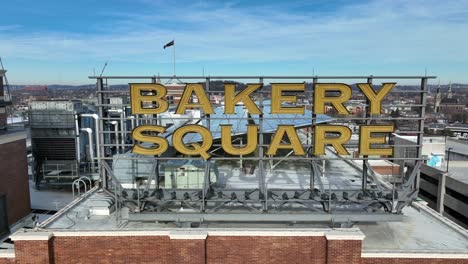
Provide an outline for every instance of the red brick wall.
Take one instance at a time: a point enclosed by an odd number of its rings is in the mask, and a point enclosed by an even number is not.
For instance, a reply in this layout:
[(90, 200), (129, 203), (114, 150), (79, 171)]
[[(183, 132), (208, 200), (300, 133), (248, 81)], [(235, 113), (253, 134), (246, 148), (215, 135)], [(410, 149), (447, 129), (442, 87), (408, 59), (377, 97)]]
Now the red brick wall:
[(361, 264), (361, 250), (362, 240), (327, 240), (327, 264)]
[(233, 263), (273, 263), (277, 264), (284, 263), (311, 263), (322, 264), (326, 263), (326, 240), (324, 236), (316, 237), (302, 237), (298, 236), (290, 237), (265, 237), (259, 236), (255, 237), (243, 236), (208, 236), (206, 242), (206, 247), (207, 263), (211, 264), (218, 263), (228, 264)]
[(53, 237), (52, 247), (55, 264), (66, 263), (165, 263), (205, 263), (205, 240), (185, 240), (171, 239), (166, 236), (136, 236), (114, 237), (101, 237), (88, 236), (84, 237)]
[(249, 263), (287, 263), (348, 264), (352, 263), (361, 264), (379, 264), (383, 263), (396, 264), (468, 264), (468, 259), (417, 259), (361, 258), (361, 240), (326, 240), (325, 236), (296, 236), (292, 237), (276, 236), (267, 237), (263, 236), (209, 236), (205, 239), (171, 239), (167, 236), (76, 236), (68, 237), (56, 236), (47, 241), (28, 241), (20, 240), (15, 242), (16, 262), (5, 262), (6, 259), (0, 259), (0, 264), (13, 263), (52, 263), (56, 264), (67, 263), (183, 263), (199, 264), (206, 263), (212, 264)]
[(468, 259), (434, 259), (426, 258), (422, 259), (412, 258), (362, 258), (361, 264), (366, 264), (466, 264), (468, 263)]
[(15, 260), (15, 258), (0, 258), (0, 264), (11, 264), (16, 263)]
[(182, 263), (205, 264), (205, 253), (206, 255), (205, 240), (203, 239), (192, 239), (188, 240), (182, 239), (172, 239), (171, 242), (172, 263)]
[(172, 263), (171, 248), (171, 240), (166, 236), (133, 236), (111, 237), (99, 237), (85, 236), (83, 237), (53, 237), (52, 244), (55, 264), (68, 263), (101, 263)]
[(7, 198), (7, 207), (8, 221), (10, 225), (26, 216), (30, 213), (30, 204), (29, 187), (27, 165), (27, 160), (26, 143), (25, 139), (9, 142), (11, 143), (0, 144), (0, 192), (6, 194)]
[(51, 257), (50, 247), (51, 241), (44, 240), (28, 241), (20, 240), (22, 241), (15, 241), (14, 245), (15, 247), (15, 257), (16, 263), (21, 264), (46, 264), (53, 263), (53, 257)]

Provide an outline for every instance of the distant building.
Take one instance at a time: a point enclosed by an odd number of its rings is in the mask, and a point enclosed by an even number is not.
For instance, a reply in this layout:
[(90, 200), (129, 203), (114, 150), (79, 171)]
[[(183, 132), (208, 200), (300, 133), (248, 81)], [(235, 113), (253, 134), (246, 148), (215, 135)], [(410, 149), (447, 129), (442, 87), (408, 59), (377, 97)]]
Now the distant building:
[(48, 86), (46, 85), (30, 85), (22, 88), (21, 91), (28, 92), (44, 92), (48, 91)]
[(437, 89), (437, 93), (435, 99), (435, 104), (434, 106), (435, 112), (439, 113), (448, 114), (453, 114), (462, 112), (466, 106), (462, 103), (460, 103), (458, 98), (453, 98), (453, 94), (451, 85), (450, 83), (448, 92), (446, 97), (442, 98), (442, 96), (440, 92), (440, 88)]
[(365, 112), (366, 108), (366, 101), (364, 100), (351, 100), (347, 102), (345, 106), (348, 111), (353, 115), (361, 115)]
[(166, 97), (167, 101), (171, 104), (178, 104), (180, 100), (185, 87), (185, 84), (175, 83), (170, 83), (172, 84), (167, 84), (165, 85), (167, 89), (167, 93)]

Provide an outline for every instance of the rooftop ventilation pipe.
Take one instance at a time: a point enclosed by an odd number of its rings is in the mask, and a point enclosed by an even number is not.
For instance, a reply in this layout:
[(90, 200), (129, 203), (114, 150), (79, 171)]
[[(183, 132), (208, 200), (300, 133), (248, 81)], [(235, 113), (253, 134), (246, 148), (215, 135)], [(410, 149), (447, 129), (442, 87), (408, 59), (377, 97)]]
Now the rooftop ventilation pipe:
[(92, 172), (95, 172), (94, 150), (94, 146), (92, 134), (93, 132), (91, 128), (81, 128), (81, 131), (86, 132), (87, 132), (88, 136), (89, 146), (89, 150), (91, 158), (91, 162)]

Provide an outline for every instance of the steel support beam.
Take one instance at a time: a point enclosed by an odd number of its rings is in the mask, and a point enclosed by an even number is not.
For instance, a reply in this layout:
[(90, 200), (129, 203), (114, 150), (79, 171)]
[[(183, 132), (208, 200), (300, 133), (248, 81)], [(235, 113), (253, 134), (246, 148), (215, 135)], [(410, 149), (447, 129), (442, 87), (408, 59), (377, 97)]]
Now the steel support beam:
[[(420, 79), (424, 78), (429, 79), (434, 79), (438, 77), (434, 76), (371, 76), (373, 75), (367, 76), (310, 76), (304, 75), (306, 76), (209, 76), (209, 78), (213, 80), (216, 79), (256, 79), (260, 78), (265, 79), (315, 79), (313, 78), (322, 79), (365, 79), (369, 78), (380, 79)], [(94, 79), (104, 78), (107, 79), (151, 79), (155, 76), (90, 76), (87, 78)], [(182, 79), (204, 79), (207, 77), (205, 76), (158, 76), (159, 79), (175, 79), (173, 78)]]
[(395, 221), (400, 221), (404, 218), (402, 214), (381, 213), (376, 214), (364, 213), (323, 213), (303, 214), (281, 213), (270, 213), (266, 214), (254, 213), (179, 213), (139, 213), (129, 214), (128, 219), (130, 221), (164, 221), (187, 222), (377, 222), (384, 221), (388, 222)]
[[(368, 168), (368, 163), (365, 161), (367, 160), (363, 160), (362, 181), (362, 189), (365, 190), (367, 189)], [(370, 114), (370, 100), (368, 99), (366, 99), (366, 105), (365, 118), (367, 119), (366, 124), (369, 125), (371, 124), (371, 120), (369, 119), (371, 115)], [(372, 76), (368, 78), (367, 79), (367, 83), (371, 85), (372, 85), (372, 80), (373, 80)], [(364, 154), (364, 158), (366, 158), (369, 156), (365, 155)]]
[[(263, 196), (264, 198), (263, 205), (263, 210), (267, 210), (268, 205), (267, 204), (268, 196), (267, 198), (266, 181), (264, 163), (263, 159), (264, 157), (264, 149), (261, 145), (265, 144), (264, 143), (263, 124), (263, 101), (264, 99), (263, 92), (260, 92), (259, 105), (260, 111), (261, 109), (262, 114), (259, 115), (259, 144), (260, 146), (258, 147), (259, 151), (258, 153), (259, 157), (259, 164), (258, 162), (259, 170), (259, 184), (260, 196), (264, 195)], [(259, 83), (263, 84), (264, 79), (263, 78), (259, 78)]]
[[(104, 90), (103, 78), (98, 78), (97, 81), (97, 90), (98, 104), (103, 104), (104, 102), (104, 94), (99, 92)], [(101, 154), (96, 158), (98, 158), (98, 162), (101, 163), (101, 159), (106, 156), (105, 155), (105, 148), (103, 144), (105, 143), (104, 139), (104, 135), (103, 133), (99, 133), (99, 141), (100, 146), (97, 147), (101, 150), (97, 152)], [(100, 176), (102, 183), (103, 190), (107, 188), (107, 182), (106, 171), (104, 170), (100, 170)], [(104, 120), (100, 119), (98, 124), (99, 126), (97, 130), (98, 131), (104, 131)], [(104, 108), (105, 107), (102, 106), (98, 107), (98, 113), (100, 118), (104, 117)]]
[[(423, 118), (425, 115), (427, 100), (427, 84), (428, 78), (424, 77), (425, 78), (421, 78), (421, 102), (420, 102), (423, 106), (421, 107), (421, 111), (419, 115), (419, 117)], [(422, 156), (422, 146), (424, 142), (423, 142), (424, 124), (424, 119), (419, 120), (419, 130), (421, 133), (417, 135), (418, 151), (418, 157), (421, 158)], [(419, 190), (420, 178), (420, 171), (418, 170), (414, 187), (417, 190)]]

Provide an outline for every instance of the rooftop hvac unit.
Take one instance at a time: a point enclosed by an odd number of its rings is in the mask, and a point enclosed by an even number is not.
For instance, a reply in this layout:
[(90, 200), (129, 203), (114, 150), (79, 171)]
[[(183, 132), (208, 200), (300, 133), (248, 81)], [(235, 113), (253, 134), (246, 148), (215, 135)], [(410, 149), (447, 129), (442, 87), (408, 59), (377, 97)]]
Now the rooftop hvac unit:
[(29, 119), (30, 123), (32, 151), (35, 161), (34, 169), (36, 185), (38, 185), (43, 178), (48, 180), (55, 179), (59, 180), (66, 179), (72, 180), (79, 177), (80, 163), (84, 156), (86, 136), (79, 134), (79, 121), (77, 114), (83, 113), (83, 108), (80, 101), (35, 101), (30, 104)]

